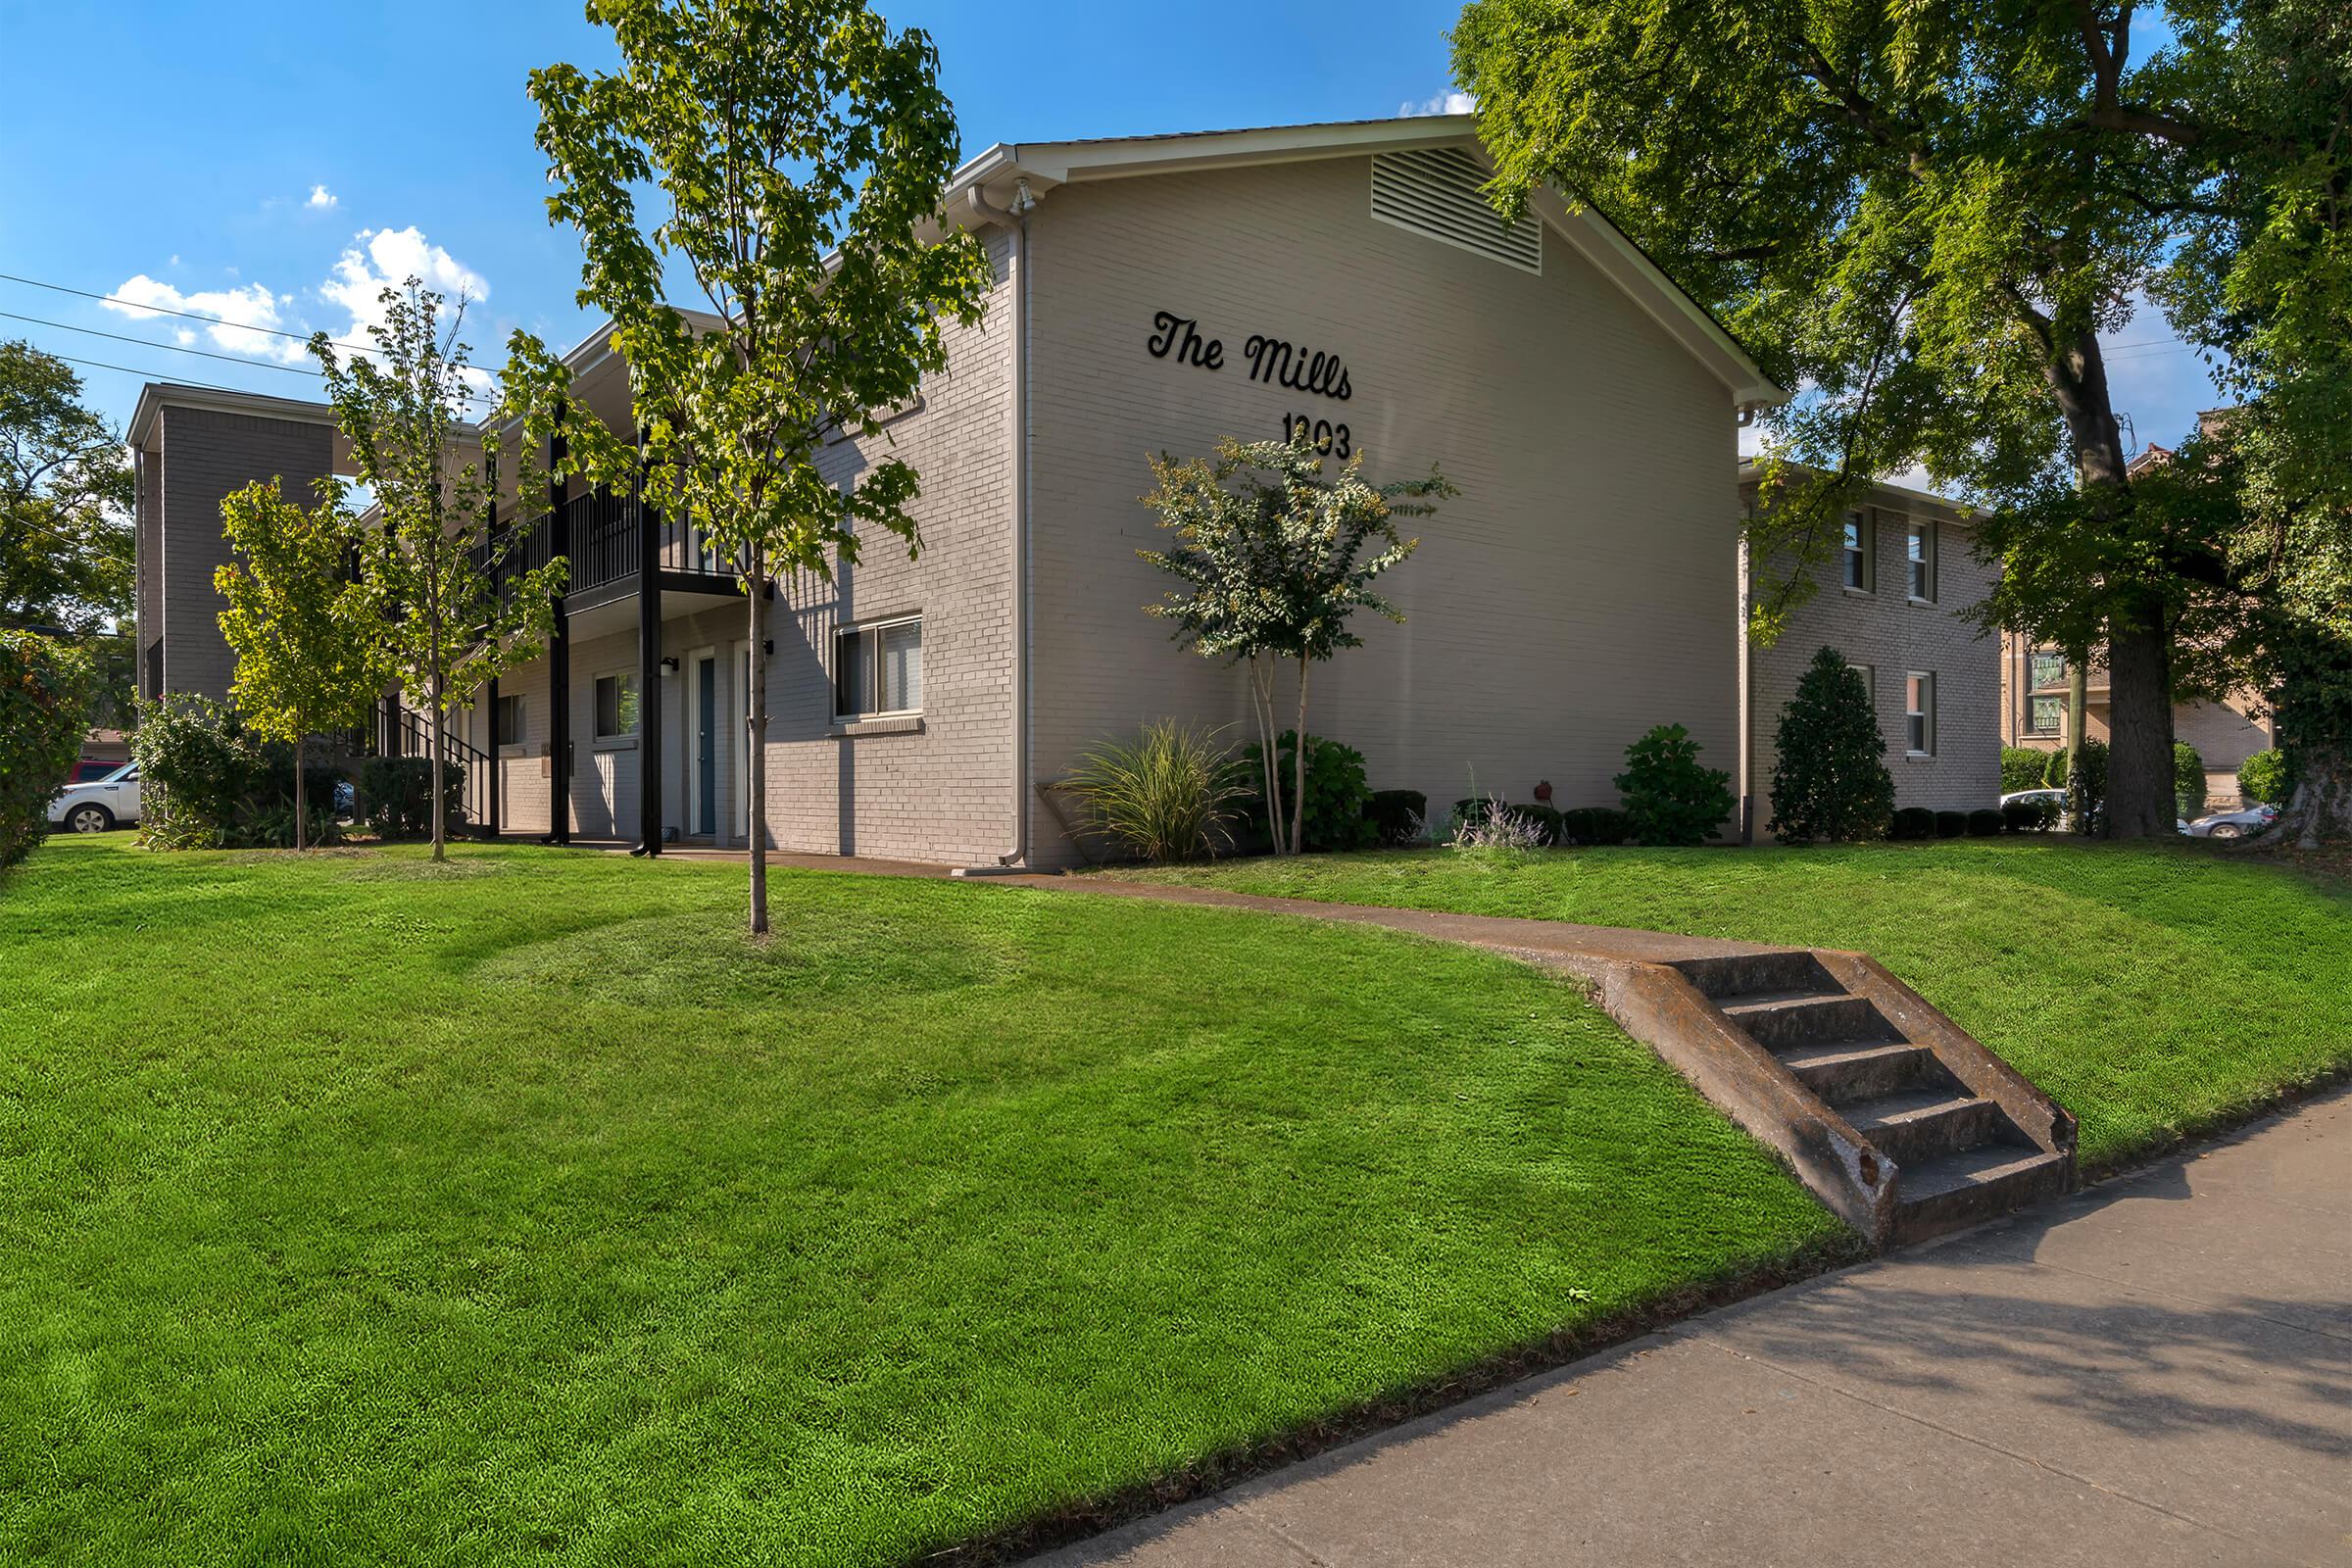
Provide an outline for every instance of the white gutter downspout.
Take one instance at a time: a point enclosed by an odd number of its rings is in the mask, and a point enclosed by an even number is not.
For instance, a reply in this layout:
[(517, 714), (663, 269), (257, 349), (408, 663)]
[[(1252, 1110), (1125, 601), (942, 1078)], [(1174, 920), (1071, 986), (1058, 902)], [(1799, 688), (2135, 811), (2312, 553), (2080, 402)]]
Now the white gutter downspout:
[(998, 860), (999, 867), (1024, 867), (1029, 858), (1029, 805), (1030, 665), (1027, 564), (1030, 511), (1028, 448), (1030, 443), (1029, 392), (1026, 357), (1029, 311), (1028, 259), (1028, 215), (1035, 203), (1023, 178), (1010, 209), (991, 204), (977, 180), (965, 196), (972, 213), (981, 221), (1010, 230), (1014, 246), (1014, 280), (1009, 367), (1013, 401), (1010, 455), (1013, 503), (1010, 612), (1014, 666), (1012, 704), (1011, 850)]

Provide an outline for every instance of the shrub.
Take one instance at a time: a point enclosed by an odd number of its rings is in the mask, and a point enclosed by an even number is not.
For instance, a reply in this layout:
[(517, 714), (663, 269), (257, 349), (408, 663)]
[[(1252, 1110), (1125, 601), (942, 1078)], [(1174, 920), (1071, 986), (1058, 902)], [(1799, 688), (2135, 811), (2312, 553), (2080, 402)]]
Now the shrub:
[[(293, 748), (284, 742), (263, 739), (245, 726), (233, 707), (191, 696), (172, 696), (143, 707), (133, 749), (141, 769), (141, 844), (154, 848), (279, 847), (292, 845)], [(305, 774), (305, 794), (324, 810), (313, 809), (312, 820), (332, 819), (331, 802), (339, 775), (331, 769), (310, 768)]]
[(1475, 828), (1486, 824), (1494, 810), (1500, 810), (1528, 829), (1533, 837), (1529, 847), (1552, 846), (1563, 842), (1562, 812), (1540, 803), (1514, 804), (1481, 794), (1455, 802), (1449, 822), (1456, 838), (1466, 827)]
[(1397, 847), (1416, 843), (1426, 831), (1427, 798), (1422, 792), (1410, 790), (1372, 791), (1367, 803), (1365, 814), (1372, 827), (1377, 844)]
[(1960, 838), (1966, 833), (1968, 825), (1967, 813), (1955, 810), (1936, 810), (1933, 815), (1935, 837), (1941, 839)]
[(83, 649), (27, 631), (0, 630), (0, 869), (23, 860), (46, 830), (49, 803), (75, 760), (98, 697), (98, 675), (95, 662)]
[(1221, 730), (1206, 730), (1169, 720), (1146, 725), (1135, 741), (1103, 743), (1084, 758), (1070, 780), (1070, 789), (1091, 811), (1099, 828), (1123, 848), (1148, 861), (1188, 860), (1210, 857), (1233, 842), (1230, 815), (1247, 794), (1234, 755), (1219, 741)]
[(2011, 833), (2045, 832), (2055, 825), (2059, 812), (2057, 803), (2046, 799), (2009, 801), (1999, 809), (2004, 825)]
[(1966, 832), (1969, 837), (1989, 837), (1998, 835), (2003, 829), (2005, 820), (2003, 811), (1996, 808), (1977, 808), (1966, 813)]
[(2207, 798), (2207, 790), (2204, 764), (2200, 755), (2191, 744), (2177, 741), (2174, 748), (2174, 769), (2178, 815), (2183, 819), (2192, 820), (2204, 814)]
[(1586, 807), (1569, 808), (1561, 813), (1561, 843), (1589, 846), (1612, 846), (1625, 844), (1633, 837), (1634, 830), (1632, 820), (1625, 811), (1613, 807)]
[[(357, 787), (357, 811), (377, 836), (386, 840), (429, 836), (431, 829), (429, 787), (431, 760), (422, 757), (368, 758), (362, 762)], [(465, 771), (457, 762), (442, 763), (445, 824), (453, 829), (465, 820), (463, 806)]]
[(1659, 725), (1627, 748), (1628, 770), (1613, 778), (1639, 843), (1651, 847), (1697, 846), (1721, 834), (1722, 824), (1735, 807), (1727, 771), (1704, 767), (1697, 760), (1700, 749), (1682, 724)]
[(2105, 742), (2085, 739), (2080, 748), (2081, 777), (2069, 780), (2064, 752), (2059, 753), (2053, 766), (2056, 785), (2069, 789), (2067, 808), (2072, 815), (2076, 832), (2086, 833), (2096, 832), (2102, 814), (2108, 769), (2109, 750)]
[[(1371, 797), (1362, 753), (1341, 743), (1309, 735), (1307, 744), (1302, 849), (1309, 851), (1352, 850), (1371, 847), (1378, 833), (1365, 814)], [(1277, 767), (1286, 798), (1296, 763), (1297, 731), (1285, 730), (1277, 741)], [(1244, 787), (1255, 792), (1263, 787), (1262, 747), (1253, 741), (1245, 751), (1247, 773)], [(1261, 821), (1267, 815), (1261, 792), (1255, 796), (1254, 813)]]
[(1890, 824), (1890, 837), (1899, 840), (1925, 840), (1934, 837), (1936, 825), (1935, 813), (1925, 808), (1901, 808), (1892, 814)]
[(2239, 768), (2237, 778), (2241, 800), (2248, 805), (2260, 803), (2284, 808), (2289, 802), (2295, 781), (2284, 752), (2274, 749), (2258, 753), (2246, 760)]
[(1783, 713), (1776, 736), (1777, 755), (1769, 793), (1773, 815), (1769, 827), (1784, 843), (1851, 842), (1883, 837), (1893, 808), (1894, 784), (1883, 761), (1885, 744), (1863, 676), (1827, 645), (1817, 652)]
[(2000, 791), (2005, 794), (2046, 787), (2051, 753), (2036, 749), (2004, 746), (2000, 755)]

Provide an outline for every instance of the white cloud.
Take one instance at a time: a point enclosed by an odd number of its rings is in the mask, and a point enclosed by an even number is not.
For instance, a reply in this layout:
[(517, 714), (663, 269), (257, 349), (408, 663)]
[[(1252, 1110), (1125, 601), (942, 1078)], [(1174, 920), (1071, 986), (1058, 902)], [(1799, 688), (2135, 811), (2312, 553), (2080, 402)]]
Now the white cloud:
[(305, 205), (313, 210), (331, 210), (339, 205), (339, 199), (320, 182), (313, 186)]
[(1403, 117), (1449, 116), (1475, 113), (1476, 101), (1471, 94), (1459, 91), (1444, 91), (1418, 102), (1406, 102), (1399, 105), (1398, 114)]
[[(205, 337), (222, 350), (290, 365), (306, 361), (310, 322), (295, 313), (296, 294), (276, 292), (260, 283), (187, 292), (141, 272), (116, 288), (106, 308), (133, 319), (164, 320), (181, 346), (194, 347)], [(383, 290), (402, 287), (411, 276), (443, 297), (443, 327), (461, 300), (474, 306), (491, 292), (488, 282), (413, 225), (399, 229), (361, 230), (337, 259), (328, 277), (318, 286), (316, 296), (347, 319), (329, 338), (340, 347), (372, 352), (376, 344), (368, 329), (384, 322)], [(471, 390), (486, 396), (494, 390), (495, 377), (476, 367), (466, 373)], [(162, 315), (167, 311), (182, 311), (221, 319), (201, 323)], [(311, 204), (331, 206), (335, 199), (318, 186)], [(494, 347), (479, 330), (465, 334), (478, 348)], [(296, 337), (278, 336), (259, 328), (302, 334)]]
[(217, 346), (229, 352), (290, 363), (304, 358), (302, 342), (254, 328), (291, 330), (284, 314), (290, 299), (258, 283), (222, 290), (186, 292), (141, 273), (117, 286), (105, 308), (135, 319), (156, 319), (166, 311), (183, 311), (221, 318), (200, 328), (175, 324), (173, 330), (184, 345), (193, 345), (200, 329)]

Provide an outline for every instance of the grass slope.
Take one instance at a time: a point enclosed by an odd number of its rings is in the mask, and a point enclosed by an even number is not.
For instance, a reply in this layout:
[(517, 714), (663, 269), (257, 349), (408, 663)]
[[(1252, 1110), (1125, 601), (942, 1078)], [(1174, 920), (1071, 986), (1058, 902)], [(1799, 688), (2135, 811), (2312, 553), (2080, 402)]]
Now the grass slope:
[(1375, 933), (1232, 913), (936, 882), (777, 872), (773, 946), (739, 936), (740, 870), (525, 849), (465, 849), (439, 870), (413, 853), (154, 856), (110, 838), (51, 842), (0, 889), (0, 1560), (121, 1563), (893, 1562), (1147, 1482), (1693, 1285), (1839, 1244), (1838, 1227), (1771, 1161), (1567, 989), (1502, 959)]
[(1691, 851), (1415, 852), (1324, 857), (1120, 874), (1289, 897), (1672, 930), (1706, 936), (1868, 951), (2078, 1114), (2083, 1162), (2095, 1168), (2139, 1156), (2352, 1066), (2352, 896), (2291, 872), (2186, 844), (2108, 845), (1995, 838), (1911, 846)]

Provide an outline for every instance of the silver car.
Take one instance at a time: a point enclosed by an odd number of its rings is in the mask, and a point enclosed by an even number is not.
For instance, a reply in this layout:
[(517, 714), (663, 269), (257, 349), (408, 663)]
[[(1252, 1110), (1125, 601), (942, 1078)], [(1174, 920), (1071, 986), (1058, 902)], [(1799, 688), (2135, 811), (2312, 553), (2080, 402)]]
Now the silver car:
[(2186, 829), (2188, 835), (2221, 840), (2233, 840), (2252, 836), (2265, 830), (2273, 824), (2280, 813), (2277, 807), (2259, 803), (2238, 810), (2210, 814), (2190, 823)]

